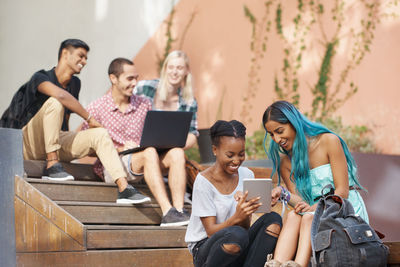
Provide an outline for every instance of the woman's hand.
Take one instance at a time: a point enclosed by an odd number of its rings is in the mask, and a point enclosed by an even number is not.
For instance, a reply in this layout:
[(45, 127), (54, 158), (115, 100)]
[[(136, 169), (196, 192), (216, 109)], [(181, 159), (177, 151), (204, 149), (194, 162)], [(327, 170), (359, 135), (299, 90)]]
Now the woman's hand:
[(241, 196), (239, 196), (238, 205), (237, 203), (236, 211), (234, 215), (239, 222), (243, 221), (249, 218), (249, 216), (257, 210), (262, 204), (262, 203), (257, 202), (260, 200), (260, 196), (246, 201), (246, 199), (248, 195), (248, 191), (247, 191)]
[(237, 191), (234, 196), (234, 199), (238, 202), (243, 196), (243, 192), (241, 191)]
[(316, 210), (318, 203), (319, 202), (315, 203), (314, 205), (310, 206), (309, 212), (310, 211), (314, 212)]
[(271, 205), (272, 207), (275, 206), (282, 192), (282, 189), (280, 187), (277, 187), (273, 188), (273, 189), (271, 193)]
[(310, 205), (303, 201), (301, 201), (297, 203), (294, 208), (295, 212), (298, 213), (312, 211)]

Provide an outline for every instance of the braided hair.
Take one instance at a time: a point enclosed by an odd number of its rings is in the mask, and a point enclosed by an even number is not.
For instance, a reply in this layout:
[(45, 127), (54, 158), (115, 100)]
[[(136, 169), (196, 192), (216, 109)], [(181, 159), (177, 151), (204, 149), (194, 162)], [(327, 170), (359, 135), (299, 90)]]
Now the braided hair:
[(212, 144), (212, 145), (217, 146), (220, 144), (220, 138), (224, 136), (226, 136), (245, 139), (246, 131), (246, 127), (240, 122), (236, 120), (226, 121), (222, 120), (218, 120), (210, 129), (210, 133)]

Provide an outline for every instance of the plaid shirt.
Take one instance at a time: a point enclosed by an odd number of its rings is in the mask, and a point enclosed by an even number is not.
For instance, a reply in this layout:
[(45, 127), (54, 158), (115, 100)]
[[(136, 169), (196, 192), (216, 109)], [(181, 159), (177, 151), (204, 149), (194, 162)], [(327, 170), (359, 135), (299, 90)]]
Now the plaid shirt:
[[(121, 147), (128, 141), (133, 141), (139, 145), (147, 111), (151, 110), (151, 103), (147, 98), (134, 95), (130, 98), (130, 105), (125, 112), (121, 112), (113, 100), (110, 92), (89, 104), (87, 110), (108, 132), (116, 148)], [(103, 165), (97, 160), (94, 166), (94, 171), (98, 176), (103, 177)], [(87, 122), (84, 122), (82, 130), (88, 129), (89, 127)]]
[[(188, 111), (193, 112), (193, 114), (190, 127), (189, 132), (195, 135), (195, 136), (199, 136), (199, 133), (197, 129), (197, 109), (198, 109), (196, 100), (195, 99), (190, 103), (185, 102), (185, 101), (182, 96), (180, 88), (178, 91), (179, 99), (179, 105), (177, 110), (180, 111)], [(148, 98), (153, 102), (159, 81), (160, 80), (156, 79), (154, 80), (143, 80), (138, 82), (134, 90), (135, 94), (137, 95), (144, 96)]]

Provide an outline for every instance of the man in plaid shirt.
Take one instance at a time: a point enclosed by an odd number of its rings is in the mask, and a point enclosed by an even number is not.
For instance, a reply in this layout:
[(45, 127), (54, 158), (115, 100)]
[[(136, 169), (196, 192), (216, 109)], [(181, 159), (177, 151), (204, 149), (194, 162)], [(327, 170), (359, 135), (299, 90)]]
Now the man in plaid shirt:
[[(137, 146), (140, 142), (142, 130), (147, 111), (151, 109), (151, 102), (146, 98), (132, 94), (138, 78), (138, 74), (132, 61), (124, 58), (116, 58), (111, 62), (108, 72), (112, 85), (108, 93), (90, 104), (87, 109), (94, 118), (106, 128), (118, 151), (126, 150)], [(173, 148), (162, 154), (158, 154), (157, 150), (151, 146), (142, 151), (122, 156), (121, 160), (128, 173), (128, 180), (137, 181), (144, 178), (157, 202), (158, 202), (163, 213), (163, 217), (161, 222), (161, 226), (176, 226), (187, 225), (189, 221), (189, 213), (183, 208), (186, 185), (185, 158), (182, 148)], [(130, 185), (127, 187), (134, 193), (125, 196), (123, 191), (118, 194), (118, 203), (133, 203), (140, 193)], [(168, 173), (169, 185), (172, 197), (172, 205), (168, 198), (163, 179), (163, 174)], [(104, 172), (104, 178), (106, 182), (115, 182), (105, 169)], [(138, 197), (142, 199), (142, 195)], [(84, 125), (83, 128), (88, 127)]]

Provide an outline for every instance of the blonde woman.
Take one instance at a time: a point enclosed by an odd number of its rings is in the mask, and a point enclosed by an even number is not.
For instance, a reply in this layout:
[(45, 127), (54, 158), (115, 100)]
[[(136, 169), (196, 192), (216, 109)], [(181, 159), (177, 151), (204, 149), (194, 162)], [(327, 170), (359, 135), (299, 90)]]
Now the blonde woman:
[(135, 94), (146, 96), (152, 101), (153, 110), (180, 111), (189, 111), (193, 112), (193, 115), (187, 140), (184, 149), (192, 147), (196, 142), (196, 137), (198, 136), (197, 125), (197, 103), (194, 97), (192, 86), (192, 77), (190, 72), (189, 61), (188, 57), (183, 51), (175, 50), (168, 55), (163, 64), (160, 75), (160, 79), (150, 80), (143, 80), (139, 82), (135, 88)]

